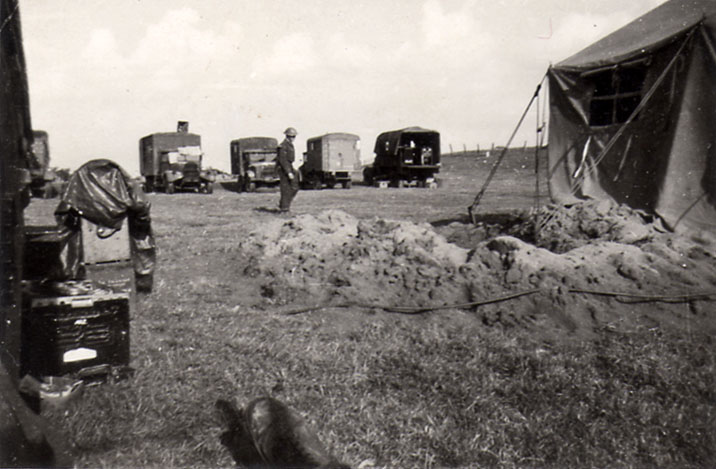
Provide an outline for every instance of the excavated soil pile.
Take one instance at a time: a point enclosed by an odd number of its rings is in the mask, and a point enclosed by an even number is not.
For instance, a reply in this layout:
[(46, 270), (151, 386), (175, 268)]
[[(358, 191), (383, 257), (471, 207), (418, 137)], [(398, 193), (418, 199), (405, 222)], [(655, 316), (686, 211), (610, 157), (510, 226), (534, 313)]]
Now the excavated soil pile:
[[(245, 273), (258, 279), (266, 302), (299, 304), (371, 304), (381, 307), (422, 307), (482, 303), (469, 308), (487, 325), (495, 324), (585, 335), (597, 327), (633, 328), (639, 326), (689, 328), (716, 332), (716, 320), (712, 298), (716, 298), (716, 265), (713, 245), (657, 231), (648, 218), (630, 209), (605, 203), (586, 203), (565, 207), (548, 206), (531, 215), (515, 215), (501, 235), (494, 226), (451, 224), (437, 233), (431, 225), (381, 219), (359, 220), (343, 212), (330, 209), (316, 217), (306, 215), (273, 221), (259, 232), (253, 232), (240, 246), (250, 262)], [(699, 295), (685, 301), (682, 295)], [(505, 297), (525, 293), (514, 299)]]
[(466, 247), (474, 248), (477, 243), (489, 238), (501, 235), (508, 235), (516, 237), (536, 246), (558, 253), (564, 253), (581, 246), (599, 241), (611, 241), (624, 244), (634, 244), (651, 239), (659, 233), (654, 226), (654, 218), (646, 213), (607, 201), (587, 201), (569, 206), (550, 205), (544, 206), (536, 211), (513, 211), (496, 214), (487, 214), (475, 224), (454, 223), (441, 230), (450, 242)]

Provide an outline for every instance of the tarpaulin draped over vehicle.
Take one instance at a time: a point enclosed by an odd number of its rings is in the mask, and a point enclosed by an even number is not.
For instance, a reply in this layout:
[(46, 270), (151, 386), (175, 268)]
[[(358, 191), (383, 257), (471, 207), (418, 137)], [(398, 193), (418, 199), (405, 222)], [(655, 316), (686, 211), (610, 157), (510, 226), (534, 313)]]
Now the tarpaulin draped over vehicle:
[[(72, 175), (55, 212), (58, 224), (77, 231), (77, 217), (82, 217), (98, 225), (113, 229), (120, 229), (125, 218), (128, 222), (131, 250), (136, 276), (149, 276), (153, 274), (156, 258), (156, 247), (151, 227), (150, 205), (141, 189), (119, 165), (107, 159), (97, 159), (85, 163)], [(68, 260), (68, 264), (73, 264), (72, 260)]]
[(672, 229), (687, 228), (716, 233), (716, 75), (716, 3), (712, 0), (671, 0), (549, 69), (550, 112), (549, 146), (550, 192), (554, 201), (569, 203), (581, 198), (609, 199), (655, 213)]
[(410, 127), (399, 130), (385, 132), (379, 135), (376, 140), (374, 151), (377, 155), (387, 154), (394, 155), (398, 154), (398, 148), (401, 143), (401, 139), (405, 136), (409, 136), (412, 134), (420, 136), (423, 140), (427, 140), (430, 146), (438, 151), (440, 147), (440, 135), (438, 131), (421, 128), (422, 127)]

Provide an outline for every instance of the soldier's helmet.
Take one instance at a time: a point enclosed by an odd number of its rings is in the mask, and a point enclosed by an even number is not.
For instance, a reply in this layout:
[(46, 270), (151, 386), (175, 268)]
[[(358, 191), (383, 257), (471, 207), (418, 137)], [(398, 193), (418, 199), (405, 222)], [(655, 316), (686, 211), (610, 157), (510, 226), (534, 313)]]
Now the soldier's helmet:
[(284, 131), (284, 135), (293, 137), (297, 136), (297, 132), (295, 128), (291, 127), (289, 127)]

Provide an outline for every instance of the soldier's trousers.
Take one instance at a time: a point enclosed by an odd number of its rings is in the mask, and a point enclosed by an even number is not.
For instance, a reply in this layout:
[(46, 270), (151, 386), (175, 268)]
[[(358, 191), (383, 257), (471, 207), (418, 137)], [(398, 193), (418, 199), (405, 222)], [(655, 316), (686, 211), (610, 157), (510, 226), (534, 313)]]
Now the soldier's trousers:
[(290, 210), (290, 206), (299, 189), (298, 180), (296, 174), (291, 181), (288, 176), (281, 171), (279, 175), (280, 177), (280, 196), (279, 209), (287, 211)]

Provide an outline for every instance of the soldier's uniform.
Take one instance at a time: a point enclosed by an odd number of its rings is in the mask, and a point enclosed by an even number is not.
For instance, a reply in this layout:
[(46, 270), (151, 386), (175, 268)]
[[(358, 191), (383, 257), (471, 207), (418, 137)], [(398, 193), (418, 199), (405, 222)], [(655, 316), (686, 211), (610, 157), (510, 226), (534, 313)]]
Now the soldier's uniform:
[(280, 196), (279, 209), (283, 212), (288, 212), (292, 201), (296, 195), (299, 188), (297, 175), (293, 165), (295, 158), (295, 150), (293, 144), (289, 137), (296, 137), (296, 131), (292, 127), (285, 130), (286, 137), (281, 143), (278, 148), (277, 163), (280, 182)]

